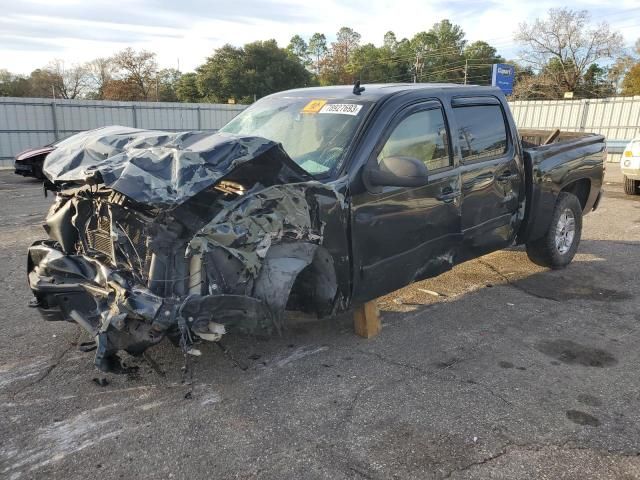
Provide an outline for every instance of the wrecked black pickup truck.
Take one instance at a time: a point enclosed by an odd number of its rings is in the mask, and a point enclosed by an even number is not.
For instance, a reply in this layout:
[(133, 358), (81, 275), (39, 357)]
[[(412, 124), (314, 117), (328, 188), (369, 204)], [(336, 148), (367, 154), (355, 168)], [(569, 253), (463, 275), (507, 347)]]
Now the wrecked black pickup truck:
[(495, 88), (451, 85), (408, 84), (300, 89), (274, 94), (251, 105), (217, 133), (194, 132), (170, 133), (113, 126), (78, 134), (48, 156), (44, 166), (48, 186), (57, 196), (44, 225), (50, 239), (35, 242), (28, 253), (28, 278), (36, 306), (45, 319), (75, 321), (96, 337), (96, 367), (106, 371), (119, 367), (118, 350), (138, 354), (167, 337), (187, 351), (198, 340), (218, 341), (228, 331), (268, 334), (281, 329), (286, 308), (329, 316), (424, 278), (435, 276), (462, 262), (514, 244), (525, 244), (532, 261), (557, 269), (571, 262), (581, 237), (582, 215), (597, 207), (601, 191), (605, 145), (602, 135), (525, 132), (521, 140), (503, 94)]

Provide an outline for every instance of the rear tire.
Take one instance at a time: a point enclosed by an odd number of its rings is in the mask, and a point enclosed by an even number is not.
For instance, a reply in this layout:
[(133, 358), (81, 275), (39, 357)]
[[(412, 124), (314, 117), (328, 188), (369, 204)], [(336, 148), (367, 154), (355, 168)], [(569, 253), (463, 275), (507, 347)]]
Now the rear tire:
[(623, 179), (624, 187), (624, 192), (629, 195), (634, 195), (638, 194), (639, 187), (640, 181), (631, 179), (626, 176), (624, 176), (624, 181)]
[(581, 205), (577, 197), (571, 193), (561, 192), (558, 197), (548, 231), (540, 238), (526, 244), (527, 255), (532, 262), (538, 265), (555, 269), (564, 268), (571, 262), (577, 250), (581, 238), (582, 222), (582, 210)]

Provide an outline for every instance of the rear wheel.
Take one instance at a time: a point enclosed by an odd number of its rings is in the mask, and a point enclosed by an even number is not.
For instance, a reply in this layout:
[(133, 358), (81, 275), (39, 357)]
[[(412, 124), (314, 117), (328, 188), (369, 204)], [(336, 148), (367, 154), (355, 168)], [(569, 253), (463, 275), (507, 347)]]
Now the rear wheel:
[(565, 192), (561, 192), (558, 197), (549, 229), (542, 238), (526, 243), (527, 254), (530, 260), (539, 265), (556, 269), (563, 268), (571, 262), (577, 250), (581, 238), (582, 222), (582, 210), (579, 200), (575, 195)]
[(624, 176), (624, 192), (629, 195), (634, 195), (638, 194), (639, 187), (640, 185), (640, 181), (631, 179), (626, 176)]

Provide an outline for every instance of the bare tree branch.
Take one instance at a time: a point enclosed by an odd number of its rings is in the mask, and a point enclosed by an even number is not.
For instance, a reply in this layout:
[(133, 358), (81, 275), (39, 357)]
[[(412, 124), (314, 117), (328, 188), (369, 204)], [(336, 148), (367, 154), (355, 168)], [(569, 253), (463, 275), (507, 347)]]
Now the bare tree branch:
[(524, 23), (520, 25), (520, 30), (515, 36), (515, 40), (523, 46), (521, 57), (525, 63), (535, 66), (539, 73), (545, 72), (548, 77), (559, 79), (558, 73), (562, 72), (562, 87), (572, 91), (576, 89), (590, 66), (600, 60), (613, 57), (622, 50), (623, 40), (619, 33), (611, 32), (609, 25), (605, 21), (594, 28), (589, 28), (589, 13), (585, 10), (577, 11), (566, 8), (549, 9), (547, 19), (536, 19), (532, 24)]

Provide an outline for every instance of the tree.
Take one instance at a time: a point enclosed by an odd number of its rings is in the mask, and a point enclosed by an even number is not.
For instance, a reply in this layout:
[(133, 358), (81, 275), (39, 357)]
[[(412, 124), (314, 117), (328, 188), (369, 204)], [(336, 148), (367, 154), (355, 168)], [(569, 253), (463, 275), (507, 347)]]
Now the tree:
[(608, 70), (608, 78), (613, 84), (617, 90), (622, 90), (622, 83), (626, 75), (640, 60), (640, 39), (638, 39), (635, 44), (634, 48), (631, 53), (626, 52), (617, 58), (613, 65), (610, 66)]
[(291, 39), (289, 44), (287, 50), (290, 54), (299, 60), (302, 65), (307, 66), (310, 64), (309, 49), (308, 45), (302, 37), (298, 35), (294, 35)]
[(332, 56), (343, 65), (347, 64), (354, 50), (358, 48), (361, 37), (361, 35), (348, 27), (342, 27), (337, 33), (336, 42), (332, 43)]
[(156, 54), (143, 50), (137, 52), (130, 47), (116, 54), (113, 58), (115, 64), (122, 72), (125, 82), (128, 86), (135, 85), (137, 90), (136, 95), (141, 100), (148, 100), (152, 91), (156, 85), (156, 75), (158, 69), (156, 59)]
[(142, 100), (140, 92), (139, 86), (129, 78), (123, 79), (112, 79), (105, 84), (103, 90), (103, 99), (107, 100), (122, 101), (137, 101)]
[(66, 99), (74, 99), (82, 96), (87, 92), (89, 85), (89, 71), (85, 65), (76, 64), (66, 68), (64, 61), (57, 59), (47, 64), (46, 70), (49, 71), (53, 80), (57, 96)]
[(486, 42), (482, 41), (477, 41), (464, 47), (463, 55), (466, 62), (465, 66), (467, 70), (466, 77), (468, 84), (487, 85), (491, 85), (491, 73), (492, 65), (496, 63), (504, 63), (505, 59), (498, 55), (496, 49)]
[(398, 43), (397, 38), (394, 32), (393, 31), (389, 31), (387, 32), (386, 32), (383, 38), (383, 48), (384, 48), (392, 52), (397, 48)]
[(611, 32), (609, 25), (605, 21), (593, 27), (589, 22), (589, 15), (586, 10), (576, 11), (565, 8), (549, 9), (547, 19), (536, 19), (532, 24), (522, 23), (514, 39), (523, 46), (521, 58), (539, 72), (549, 67), (551, 60), (555, 61), (550, 72), (561, 87), (574, 92), (590, 65), (600, 60), (614, 57), (621, 50), (623, 42), (622, 36), (616, 32)]
[(309, 86), (311, 80), (310, 74), (298, 60), (292, 57), (288, 51), (278, 47), (275, 40), (251, 42), (242, 48), (226, 45), (216, 51), (204, 64), (197, 68), (197, 86), (202, 95), (209, 101), (226, 103), (231, 97), (240, 103), (249, 103), (258, 98), (279, 91), (297, 87)]
[(300, 62), (288, 55), (286, 50), (279, 48), (275, 40), (250, 42), (244, 46), (244, 56), (243, 61), (245, 82), (244, 83), (246, 89), (244, 97), (248, 97), (252, 100), (280, 91), (298, 87), (308, 86), (310, 82), (310, 74)]
[(55, 94), (57, 97), (58, 95), (55, 88), (56, 84), (60, 83), (60, 79), (56, 78), (55, 74), (45, 68), (38, 68), (30, 73), (28, 80), (29, 84), (29, 96), (34, 97), (50, 97)]
[(331, 44), (331, 48), (321, 65), (321, 84), (349, 84), (353, 82), (353, 72), (347, 68), (354, 53), (359, 46), (361, 35), (348, 27), (343, 27), (337, 32), (336, 41)]
[(312, 58), (314, 71), (315, 71), (316, 75), (320, 74), (321, 63), (324, 59), (327, 54), (328, 50), (326, 38), (324, 34), (318, 33), (314, 33), (309, 41), (308, 48), (308, 55)]
[(352, 54), (349, 64), (345, 67), (346, 71), (355, 78), (359, 79), (364, 83), (373, 83), (382, 81), (389, 76), (388, 67), (386, 63), (385, 53), (382, 48), (377, 48), (373, 43), (368, 43), (356, 49)]
[(640, 95), (640, 63), (637, 63), (627, 72), (624, 78), (622, 85), (622, 93), (625, 95)]
[(380, 48), (370, 43), (358, 47), (352, 54), (347, 70), (354, 77), (365, 83), (375, 83), (391, 81), (399, 82), (411, 80), (411, 50), (407, 39), (398, 40), (394, 32), (389, 31), (384, 35), (383, 44)]
[(182, 75), (179, 80), (176, 87), (176, 94), (179, 101), (193, 103), (201, 101), (202, 97), (197, 85), (197, 77), (196, 73), (190, 72)]
[(100, 57), (91, 61), (86, 64), (88, 70), (89, 82), (91, 91), (90, 95), (95, 99), (101, 100), (105, 99), (105, 87), (115, 77), (117, 68), (113, 59), (114, 58), (104, 58)]
[(28, 80), (29, 84), (29, 95), (35, 97), (50, 97), (54, 95), (59, 98), (69, 99), (73, 99), (81, 97), (88, 93), (89, 85), (89, 72), (86, 66), (82, 65), (73, 65), (67, 68), (62, 60), (56, 59), (43, 68), (34, 70), (30, 75)]
[(156, 101), (169, 102), (175, 102), (179, 100), (176, 92), (180, 79), (182, 75), (179, 70), (172, 68), (168, 68), (158, 71), (156, 78), (156, 91), (155, 93)]
[(464, 76), (464, 65), (463, 50), (466, 45), (465, 35), (460, 26), (451, 23), (447, 18), (435, 24), (428, 32), (419, 32), (412, 38), (411, 43), (415, 55), (413, 68), (416, 81), (439, 82), (449, 82), (462, 83)]
[(606, 69), (594, 63), (589, 66), (582, 79), (578, 87), (577, 92), (580, 97), (591, 98), (593, 97), (600, 98), (611, 96), (615, 93), (615, 87), (612, 82), (608, 80), (608, 73)]
[(196, 69), (198, 89), (206, 100), (211, 102), (226, 103), (229, 98), (239, 98), (245, 94), (243, 74), (243, 59), (244, 53), (243, 49), (227, 44), (215, 51), (214, 55), (208, 58), (205, 63)]
[(515, 75), (513, 91), (511, 98), (518, 100), (535, 100), (548, 98), (548, 93), (550, 89), (548, 82), (539, 75), (537, 76), (530, 65), (524, 65), (512, 61), (508, 63), (515, 65)]
[(23, 76), (13, 74), (5, 69), (0, 69), (0, 96), (19, 97), (24, 97), (29, 95), (30, 86), (28, 79)]

